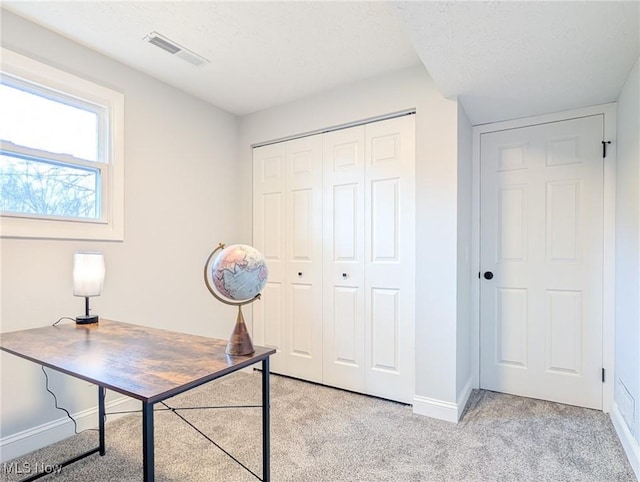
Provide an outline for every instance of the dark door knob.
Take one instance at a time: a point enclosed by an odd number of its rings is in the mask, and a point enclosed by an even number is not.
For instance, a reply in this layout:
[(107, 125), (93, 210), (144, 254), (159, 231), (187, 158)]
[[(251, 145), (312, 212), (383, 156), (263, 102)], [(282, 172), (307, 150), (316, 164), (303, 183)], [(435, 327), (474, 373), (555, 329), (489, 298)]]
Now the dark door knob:
[(484, 273), (484, 278), (488, 280), (491, 280), (494, 276), (492, 272), (488, 271)]

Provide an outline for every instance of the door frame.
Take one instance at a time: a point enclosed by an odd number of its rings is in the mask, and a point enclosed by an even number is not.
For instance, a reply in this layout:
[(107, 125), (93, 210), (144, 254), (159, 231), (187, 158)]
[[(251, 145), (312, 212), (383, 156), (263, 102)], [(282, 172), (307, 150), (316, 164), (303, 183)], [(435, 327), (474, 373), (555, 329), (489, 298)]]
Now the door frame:
[[(606, 374), (602, 395), (602, 409), (606, 414), (612, 409), (615, 377), (614, 369), (615, 329), (615, 200), (616, 146), (616, 103), (610, 103), (590, 107), (474, 126), (472, 132), (473, 138), (472, 153), (472, 240), (471, 265), (479, 274), (481, 270), (480, 260), (480, 135), (487, 133), (554, 122), (595, 115), (603, 115), (604, 125), (604, 139), (612, 142), (608, 147), (604, 164), (603, 217), (603, 309), (602, 343), (603, 365)], [(472, 380), (474, 388), (479, 388), (480, 378), (480, 280), (472, 271), (471, 296), (471, 318), (472, 336), (471, 340)]]

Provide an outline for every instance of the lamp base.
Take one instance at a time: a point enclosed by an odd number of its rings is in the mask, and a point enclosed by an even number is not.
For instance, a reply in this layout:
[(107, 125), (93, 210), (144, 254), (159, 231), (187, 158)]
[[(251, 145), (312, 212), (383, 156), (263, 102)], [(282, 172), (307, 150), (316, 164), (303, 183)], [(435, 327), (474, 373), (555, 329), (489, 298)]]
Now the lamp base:
[(99, 319), (99, 315), (83, 315), (75, 317), (76, 324), (91, 324), (98, 323)]

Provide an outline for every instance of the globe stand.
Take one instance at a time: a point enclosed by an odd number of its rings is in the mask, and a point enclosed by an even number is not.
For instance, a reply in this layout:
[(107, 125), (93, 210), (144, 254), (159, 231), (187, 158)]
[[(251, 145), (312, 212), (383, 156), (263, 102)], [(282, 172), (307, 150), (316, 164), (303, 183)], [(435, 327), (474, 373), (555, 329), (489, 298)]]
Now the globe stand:
[(236, 356), (251, 355), (254, 351), (254, 347), (247, 329), (241, 309), (241, 305), (239, 305), (237, 319), (226, 348), (226, 353), (229, 355)]
[(222, 303), (238, 307), (238, 313), (235, 325), (227, 344), (226, 353), (232, 356), (243, 356), (252, 354), (255, 350), (245, 323), (241, 308), (241, 306), (248, 304), (260, 299), (261, 295), (259, 293), (251, 299), (240, 301), (234, 301), (224, 298), (218, 294), (210, 282), (209, 277), (209, 265), (217, 251), (224, 249), (225, 245), (219, 242), (219, 245), (211, 252), (206, 261), (204, 267), (204, 280), (207, 288), (212, 295)]

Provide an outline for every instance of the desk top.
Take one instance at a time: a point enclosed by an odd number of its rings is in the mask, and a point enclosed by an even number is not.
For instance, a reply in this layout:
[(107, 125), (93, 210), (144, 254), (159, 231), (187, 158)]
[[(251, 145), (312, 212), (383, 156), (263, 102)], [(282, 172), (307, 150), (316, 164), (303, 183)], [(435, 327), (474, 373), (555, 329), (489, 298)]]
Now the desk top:
[(65, 324), (0, 334), (0, 349), (18, 356), (149, 403), (160, 401), (189, 389), (265, 359), (276, 352), (272, 349), (256, 346), (253, 354), (245, 356), (230, 356), (225, 353), (227, 341), (101, 319), (98, 324), (88, 325)]

